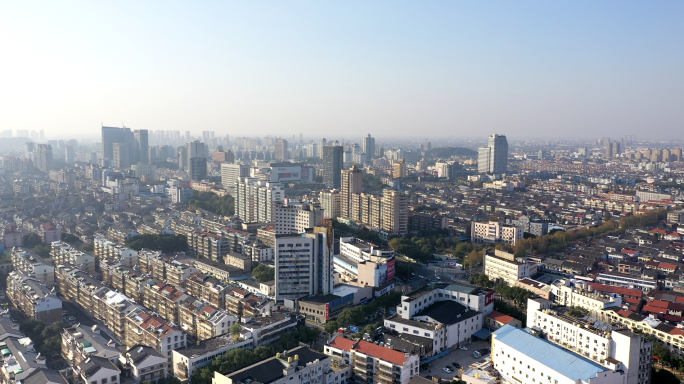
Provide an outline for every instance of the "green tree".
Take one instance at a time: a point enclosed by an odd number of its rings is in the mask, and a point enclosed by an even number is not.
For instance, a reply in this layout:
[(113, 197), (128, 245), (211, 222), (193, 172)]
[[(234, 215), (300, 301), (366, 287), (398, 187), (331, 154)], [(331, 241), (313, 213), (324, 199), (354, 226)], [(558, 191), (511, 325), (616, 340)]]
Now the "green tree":
[(23, 247), (29, 248), (33, 248), (37, 245), (41, 244), (42, 240), (39, 235), (34, 232), (31, 232), (31, 233), (23, 235)]
[(241, 332), (242, 329), (240, 324), (239, 323), (235, 323), (230, 329), (230, 333), (235, 337), (239, 336)]
[(267, 266), (263, 264), (259, 264), (252, 272), (254, 278), (261, 283), (273, 281), (275, 277), (275, 269)]
[(222, 216), (234, 216), (234, 198), (229, 194), (219, 197), (216, 193), (210, 192), (206, 192), (194, 191), (192, 196), (186, 203), (188, 207), (188, 210), (192, 210), (203, 209)]
[(46, 258), (50, 256), (51, 248), (51, 246), (46, 244), (38, 244), (40, 245), (36, 245), (33, 249), (34, 252), (40, 256)]

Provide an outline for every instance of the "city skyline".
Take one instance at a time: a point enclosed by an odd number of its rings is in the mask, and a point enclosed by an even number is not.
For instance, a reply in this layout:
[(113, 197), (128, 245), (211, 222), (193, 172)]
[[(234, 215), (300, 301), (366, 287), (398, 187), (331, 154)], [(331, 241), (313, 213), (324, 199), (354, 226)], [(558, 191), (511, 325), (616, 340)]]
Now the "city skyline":
[[(0, 33), (10, 37), (4, 45), (10, 60), (3, 62), (1, 101), (6, 108), (0, 119), (2, 129), (45, 131), (46, 137), (55, 138), (67, 133), (96, 138), (99, 124), (149, 130), (214, 131), (222, 135), (276, 135), (283, 132), (323, 137), (331, 131), (343, 131), (346, 137), (383, 136), (462, 137), (505, 131), (508, 137), (579, 137), (643, 135), (658, 139), (676, 139), (684, 113), (678, 105), (683, 98), (682, 51), (674, 48), (681, 45), (683, 4), (665, 1), (658, 6), (635, 2), (613, 4), (476, 4), (439, 2), (431, 4), (391, 3), (337, 5), (308, 3), (257, 5), (237, 3), (209, 3), (193, 7), (179, 3), (65, 5), (46, 2), (37, 7), (21, 3), (5, 3), (0, 18)], [(109, 22), (126, 26), (120, 30), (100, 28)]]

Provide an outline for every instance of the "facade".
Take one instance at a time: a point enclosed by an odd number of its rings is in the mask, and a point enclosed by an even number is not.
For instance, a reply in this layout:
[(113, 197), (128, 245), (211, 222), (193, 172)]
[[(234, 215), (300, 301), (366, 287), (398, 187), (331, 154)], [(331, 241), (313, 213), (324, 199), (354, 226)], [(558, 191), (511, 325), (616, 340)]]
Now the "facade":
[(353, 376), (361, 382), (380, 384), (408, 384), (411, 378), (419, 374), (419, 356), (415, 354), (402, 352), (364, 340), (355, 341), (336, 335), (324, 348), (324, 353), (329, 356), (340, 357), (351, 365)]
[(47, 263), (44, 259), (31, 250), (20, 248), (12, 248), (12, 263), (15, 270), (20, 270), (31, 275), (31, 277), (50, 288), (52, 288), (55, 284), (55, 269), (52, 265)]
[(90, 327), (82, 326), (78, 324), (63, 329), (62, 336), (62, 357), (73, 366), (77, 366), (90, 357), (95, 356), (107, 359), (111, 361), (117, 360), (120, 355), (120, 351), (116, 347), (116, 343), (109, 339), (105, 339), (100, 333), (99, 326), (95, 325)]
[(55, 293), (44, 285), (37, 279), (24, 273), (20, 270), (16, 270), (9, 273), (7, 280), (7, 295), (17, 307), (29, 318), (35, 318), (43, 322), (47, 325), (62, 321), (62, 302)]
[(171, 354), (172, 350), (187, 346), (186, 339), (186, 334), (173, 324), (168, 322), (159, 316), (150, 313), (142, 308), (138, 307), (126, 315), (126, 328), (124, 343), (127, 347), (131, 348), (139, 344), (151, 347), (162, 355), (166, 357), (168, 362), (171, 363)]
[(363, 185), (363, 175), (362, 170), (353, 165), (350, 169), (345, 170), (341, 170), (341, 181), (340, 204), (340, 216), (344, 218), (351, 218), (355, 216), (354, 212), (359, 211), (361, 207), (354, 207), (354, 203), (353, 196), (356, 194), (361, 194)]
[(69, 244), (59, 241), (55, 241), (51, 243), (52, 250), (51, 254), (55, 264), (67, 264), (78, 265), (80, 269), (92, 275), (96, 274), (96, 258), (89, 254), (74, 248)]
[(331, 190), (327, 191), (321, 191), (319, 198), (320, 203), (323, 210), (323, 214), (325, 217), (333, 219), (339, 217), (341, 214), (341, 193), (336, 190)]
[(288, 203), (286, 206), (278, 202), (275, 206), (275, 220), (276, 234), (295, 234), (304, 233), (308, 228), (312, 228), (317, 225), (324, 216), (324, 212), (321, 208), (320, 204), (303, 202), (299, 203)]
[(335, 188), (339, 189), (341, 186), (341, 181), (340, 177), (343, 166), (343, 154), (344, 150), (342, 146), (336, 145), (326, 145), (321, 147), (322, 148), (323, 168), (323, 182), (326, 186), (326, 187), (331, 189)]
[(215, 261), (221, 261), (231, 250), (231, 243), (230, 239), (221, 235), (199, 230), (194, 230), (188, 234), (188, 249), (194, 252), (198, 255)]
[(651, 363), (653, 356), (653, 342), (640, 335), (625, 329), (618, 329), (608, 325), (601, 328), (594, 327), (594, 323), (580, 318), (570, 316), (561, 309), (548, 309), (540, 310), (533, 306), (528, 306), (527, 319), (527, 327), (537, 327), (548, 341), (563, 347), (608, 368), (623, 370), (626, 375), (625, 383), (636, 384), (646, 384), (650, 382)]
[(135, 345), (124, 353), (120, 354), (119, 362), (124, 369), (129, 372), (134, 384), (146, 383), (155, 384), (166, 378), (169, 371), (169, 364), (168, 359), (153, 348), (142, 345)]
[(52, 168), (53, 160), (53, 156), (52, 149), (51, 145), (47, 144), (38, 144), (36, 152), (35, 165), (37, 169), (43, 172), (48, 172)]
[(200, 341), (199, 343), (172, 351), (172, 375), (182, 380), (190, 378), (195, 370), (208, 365), (216, 358), (223, 355), (231, 349), (242, 348), (252, 349), (252, 339), (236, 339), (230, 335), (226, 334), (218, 337)]
[(471, 221), (471, 242), (488, 243), (505, 243), (513, 245), (519, 240), (523, 239), (523, 235), (524, 231), (520, 228), (513, 226), (504, 225), (502, 222), (495, 222), (491, 221), (487, 222), (481, 222)]
[(319, 324), (324, 324), (328, 321), (337, 317), (337, 316), (343, 309), (348, 307), (353, 304), (354, 295), (353, 294), (342, 297), (332, 294), (327, 295), (306, 297), (302, 299), (298, 300), (299, 310), (301, 314), (305, 315), (308, 322)]
[(317, 226), (300, 235), (276, 235), (275, 254), (275, 300), (293, 299), (320, 294), (328, 294), (332, 292), (334, 279), (333, 256), (333, 235), (332, 228)]
[(288, 144), (287, 140), (283, 139), (276, 139), (275, 146), (275, 159), (279, 160), (280, 161), (286, 161), (289, 159)]
[(625, 382), (626, 373), (617, 370), (618, 367), (608, 368), (540, 338), (510, 325), (506, 325), (492, 333), (492, 349), (491, 354), (493, 366), (499, 372), (502, 383), (543, 383), (574, 384), (578, 383), (597, 384), (616, 384)]
[(495, 134), (489, 137), (487, 147), (480, 147), (478, 151), (478, 172), (482, 173), (497, 174), (503, 174), (507, 173), (508, 147), (506, 136)]
[(220, 168), (221, 172), (221, 182), (223, 187), (227, 190), (229, 194), (235, 196), (237, 181), (245, 177), (249, 177), (250, 170), (249, 165), (243, 164), (236, 164), (222, 163)]
[(508, 285), (513, 286), (518, 280), (530, 277), (537, 273), (537, 264), (528, 261), (524, 258), (516, 258), (513, 254), (495, 249), (494, 252), (490, 252), (485, 251), (484, 260), (484, 271), (490, 280), (498, 280), (505, 281)]
[(238, 181), (235, 202), (235, 215), (247, 223), (269, 223), (274, 221), (275, 207), (276, 203), (284, 201), (285, 194), (281, 184), (263, 181), (255, 178), (243, 178)]
[(408, 176), (408, 172), (407, 165), (403, 158), (401, 159), (396, 162), (394, 162), (393, 167), (393, 177), (396, 178), (401, 178), (406, 177)]
[(375, 138), (371, 137), (370, 133), (368, 136), (363, 139), (363, 151), (366, 155), (366, 161), (369, 162), (375, 157)]

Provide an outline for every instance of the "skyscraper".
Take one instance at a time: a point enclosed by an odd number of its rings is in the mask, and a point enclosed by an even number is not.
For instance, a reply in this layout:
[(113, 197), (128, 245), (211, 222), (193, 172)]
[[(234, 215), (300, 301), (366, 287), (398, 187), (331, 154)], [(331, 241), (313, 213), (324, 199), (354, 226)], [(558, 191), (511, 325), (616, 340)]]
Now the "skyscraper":
[(366, 156), (366, 161), (370, 162), (375, 156), (375, 140), (369, 133), (368, 136), (363, 139), (363, 151), (365, 152)]
[(343, 166), (343, 146), (329, 146), (327, 145), (323, 147), (323, 183), (329, 188), (340, 188), (341, 174)]
[(237, 183), (240, 178), (249, 177), (250, 173), (250, 169), (249, 165), (243, 164), (235, 164), (223, 163), (220, 168), (221, 172), (221, 182), (223, 187), (227, 190), (230, 195), (235, 196), (236, 189), (237, 187)]
[(353, 198), (354, 194), (358, 194), (362, 193), (363, 181), (363, 174), (361, 170), (354, 165), (350, 169), (341, 171), (340, 216), (348, 219), (354, 217), (355, 210), (358, 210), (358, 207), (354, 207), (354, 200)]
[(508, 146), (506, 136), (503, 135), (493, 134), (489, 138), (487, 147), (480, 147), (478, 151), (478, 172), (482, 173), (499, 174), (504, 174), (507, 172), (508, 150)]
[(137, 163), (149, 163), (148, 135), (148, 130), (134, 130), (135, 146), (135, 159), (132, 159)]
[[(149, 162), (148, 147), (148, 130), (137, 130), (133, 132), (128, 128), (108, 127), (102, 126), (102, 135), (103, 158), (113, 161), (114, 164), (127, 164), (127, 166), (141, 162), (145, 163)], [(119, 148), (118, 161), (114, 161), (114, 144), (119, 143)], [(121, 158), (122, 155), (127, 157)]]
[(39, 144), (37, 147), (36, 166), (40, 171), (47, 172), (50, 170), (53, 162), (53, 158), (52, 149), (51, 145), (45, 144)]
[(131, 163), (130, 160), (129, 145), (125, 143), (120, 143), (116, 142), (118, 143), (113, 143), (113, 153), (112, 162), (113, 166), (124, 169), (130, 167)]
[(207, 161), (206, 157), (205, 144), (198, 141), (186, 143), (186, 154), (188, 161), (187, 165), (188, 167), (188, 172), (192, 180), (201, 180), (207, 177)]
[(284, 161), (288, 160), (288, 144), (287, 140), (283, 139), (277, 139), (275, 143), (275, 157), (277, 160)]

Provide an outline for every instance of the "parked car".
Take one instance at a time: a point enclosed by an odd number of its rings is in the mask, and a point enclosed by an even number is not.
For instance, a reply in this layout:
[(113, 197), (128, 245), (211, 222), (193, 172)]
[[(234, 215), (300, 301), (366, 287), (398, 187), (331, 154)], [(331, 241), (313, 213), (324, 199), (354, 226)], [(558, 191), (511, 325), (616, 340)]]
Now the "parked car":
[(457, 369), (461, 369), (459, 368), (461, 367), (459, 363), (454, 362), (454, 363), (451, 364)]
[(483, 355), (478, 351), (474, 351), (476, 352), (473, 352), (471, 356), (475, 358), (479, 358)]
[(444, 372), (448, 373), (452, 372), (450, 371), (452, 370), (447, 367), (444, 367), (443, 370)]
[(460, 350), (464, 350), (467, 351), (468, 349), (468, 348), (464, 346), (460, 346), (459, 348)]

